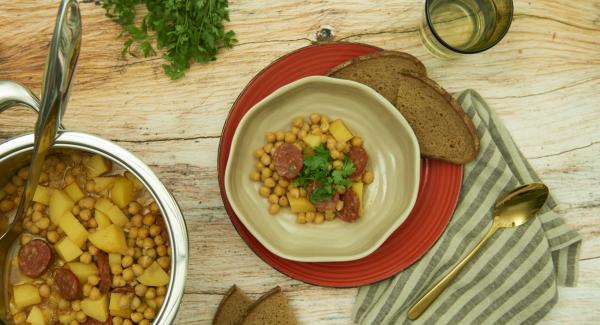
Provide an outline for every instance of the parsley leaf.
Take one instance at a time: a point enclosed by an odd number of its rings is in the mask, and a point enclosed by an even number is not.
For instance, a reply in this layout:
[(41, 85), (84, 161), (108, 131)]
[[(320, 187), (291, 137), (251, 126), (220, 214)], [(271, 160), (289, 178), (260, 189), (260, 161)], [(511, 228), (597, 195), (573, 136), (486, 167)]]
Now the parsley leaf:
[[(225, 31), (224, 22), (229, 21), (228, 0), (102, 0), (103, 7), (106, 11), (106, 16), (122, 26), (123, 31), (118, 35), (125, 38), (122, 55), (129, 54), (136, 57), (136, 52), (131, 49), (135, 44), (145, 57), (157, 55), (152, 43), (156, 43), (156, 48), (162, 50), (162, 58), (168, 62), (163, 65), (163, 70), (170, 78), (175, 79), (183, 77), (191, 62), (203, 63), (215, 60), (219, 50), (223, 48), (231, 48), (236, 41), (234, 31)], [(145, 4), (147, 12), (138, 27), (135, 22), (136, 6)]]
[(330, 163), (331, 157), (329, 151), (322, 144), (314, 149), (314, 154), (306, 158), (303, 167), (298, 176), (293, 182), (293, 186), (307, 188), (309, 184), (315, 182), (320, 185), (315, 188), (310, 197), (311, 202), (315, 203), (328, 200), (332, 198), (337, 190), (341, 188), (345, 188), (353, 182), (349, 177), (354, 173), (355, 169), (354, 163), (347, 157), (344, 158), (343, 164), (340, 169), (330, 169)]

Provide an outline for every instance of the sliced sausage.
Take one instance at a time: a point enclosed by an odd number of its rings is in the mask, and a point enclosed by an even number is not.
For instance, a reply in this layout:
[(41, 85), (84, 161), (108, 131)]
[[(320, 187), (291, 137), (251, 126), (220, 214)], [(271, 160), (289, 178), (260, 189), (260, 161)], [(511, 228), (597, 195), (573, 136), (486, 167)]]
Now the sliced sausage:
[(66, 300), (71, 301), (79, 299), (81, 297), (80, 284), (79, 280), (75, 274), (70, 270), (64, 267), (57, 269), (54, 273), (54, 283), (57, 285), (60, 296)]
[(352, 176), (353, 180), (361, 177), (368, 162), (368, 155), (363, 147), (352, 147), (348, 153), (349, 159), (353, 161), (355, 167), (355, 171)]
[(304, 158), (301, 151), (296, 147), (292, 144), (284, 143), (276, 149), (273, 155), (273, 159), (274, 165), (276, 170), (279, 175), (289, 179), (292, 179), (296, 177), (302, 168), (304, 163)]
[(49, 244), (42, 240), (36, 239), (28, 242), (28, 243), (21, 247), (18, 256), (18, 263), (20, 271), (25, 275), (32, 278), (36, 278), (47, 272), (52, 260), (52, 250)]
[(342, 220), (348, 222), (353, 222), (357, 219), (359, 215), (359, 211), (360, 203), (357, 195), (353, 190), (349, 189), (344, 193), (342, 198), (344, 203), (344, 205), (341, 211), (339, 211), (337, 216)]
[(112, 277), (107, 253), (100, 251), (96, 255), (96, 261), (99, 272), (100, 280), (98, 287), (101, 293), (105, 293), (109, 291), (112, 282), (111, 279)]
[[(339, 193), (336, 192), (332, 198), (330, 200), (322, 201), (315, 203), (314, 205), (317, 210), (322, 212), (329, 211), (334, 211), (338, 201), (339, 201)], [(321, 186), (321, 182), (311, 182), (307, 187), (307, 191), (309, 199), (315, 189)]]

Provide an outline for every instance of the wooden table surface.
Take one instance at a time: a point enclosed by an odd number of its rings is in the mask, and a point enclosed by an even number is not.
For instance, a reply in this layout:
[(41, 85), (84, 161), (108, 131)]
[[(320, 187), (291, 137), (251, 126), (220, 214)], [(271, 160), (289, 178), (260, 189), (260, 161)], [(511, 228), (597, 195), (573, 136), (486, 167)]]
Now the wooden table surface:
[[(81, 3), (84, 29), (83, 42), (76, 80), (64, 123), (70, 129), (94, 133), (111, 140), (130, 150), (152, 167), (178, 200), (186, 218), (190, 239), (189, 276), (177, 324), (209, 323), (224, 292), (235, 282), (255, 298), (277, 284), (284, 288), (301, 323), (308, 324), (349, 324), (356, 289), (334, 289), (311, 286), (286, 277), (262, 262), (237, 235), (224, 210), (217, 182), (217, 150), (222, 126), (233, 101), (255, 74), (278, 57), (312, 43), (321, 25), (334, 29), (336, 40), (368, 43), (388, 49), (406, 51), (420, 58), (426, 66), (431, 77), (451, 92), (469, 88), (476, 89), (500, 115), (522, 150), (560, 203), (558, 211), (584, 238), (580, 261), (580, 278), (578, 288), (559, 288), (560, 300), (543, 323), (598, 323), (600, 319), (600, 129), (600, 1), (592, 0), (558, 2), (552, 0), (516, 1), (514, 20), (509, 33), (501, 43), (485, 53), (448, 61), (431, 56), (420, 43), (417, 27), (423, 10), (422, 1), (363, 1), (289, 0), (279, 1), (231, 0), (231, 27), (237, 32), (239, 43), (234, 49), (222, 52), (215, 63), (194, 65), (185, 79), (172, 81), (162, 74), (160, 58), (119, 58), (122, 41), (116, 38), (119, 28), (105, 17), (101, 6), (85, 1)], [(0, 0), (0, 79), (19, 80), (39, 94), (43, 67), (57, 8), (57, 1), (29, 0), (18, 1)], [(0, 138), (5, 139), (31, 130), (35, 116), (21, 109), (1, 115)]]

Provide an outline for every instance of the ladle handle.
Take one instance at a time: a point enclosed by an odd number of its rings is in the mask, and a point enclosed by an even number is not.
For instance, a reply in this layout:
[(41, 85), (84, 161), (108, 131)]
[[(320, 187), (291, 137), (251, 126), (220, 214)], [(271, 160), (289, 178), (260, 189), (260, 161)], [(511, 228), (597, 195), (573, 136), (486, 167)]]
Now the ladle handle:
[(486, 234), (481, 240), (471, 251), (471, 252), (455, 265), (450, 272), (443, 277), (438, 283), (419, 299), (417, 301), (408, 311), (408, 318), (412, 320), (419, 318), (422, 314), (439, 296), (452, 282), (457, 275), (461, 272), (464, 267), (479, 251), (487, 241), (495, 232), (498, 228), (495, 222), (494, 222)]

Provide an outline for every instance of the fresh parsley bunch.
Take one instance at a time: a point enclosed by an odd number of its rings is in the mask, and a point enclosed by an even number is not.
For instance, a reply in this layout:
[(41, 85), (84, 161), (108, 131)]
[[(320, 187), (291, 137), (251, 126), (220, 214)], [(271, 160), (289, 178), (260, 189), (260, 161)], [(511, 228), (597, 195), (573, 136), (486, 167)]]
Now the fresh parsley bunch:
[[(228, 6), (228, 0), (102, 0), (103, 6), (106, 10), (106, 15), (122, 26), (123, 32), (119, 35), (125, 37), (125, 41), (122, 55), (129, 54), (135, 56), (132, 46), (137, 44), (145, 57), (157, 55), (153, 45), (155, 39), (157, 49), (164, 50), (163, 57), (168, 63), (163, 65), (164, 72), (172, 79), (177, 79), (183, 77), (190, 66), (190, 62), (194, 61), (202, 63), (215, 60), (218, 52), (221, 48), (231, 48), (236, 41), (234, 31), (225, 31), (223, 21), (229, 21)], [(136, 5), (145, 4), (148, 11), (138, 27), (134, 22), (136, 15)]]
[(321, 185), (315, 188), (310, 197), (311, 202), (315, 203), (330, 200), (338, 189), (345, 188), (352, 183), (350, 177), (355, 171), (354, 163), (345, 155), (341, 169), (331, 169), (329, 164), (331, 157), (329, 151), (322, 144), (314, 149), (314, 154), (308, 157), (304, 161), (304, 165), (298, 176), (293, 182), (294, 186), (299, 187), (307, 188), (310, 183), (315, 182)]

